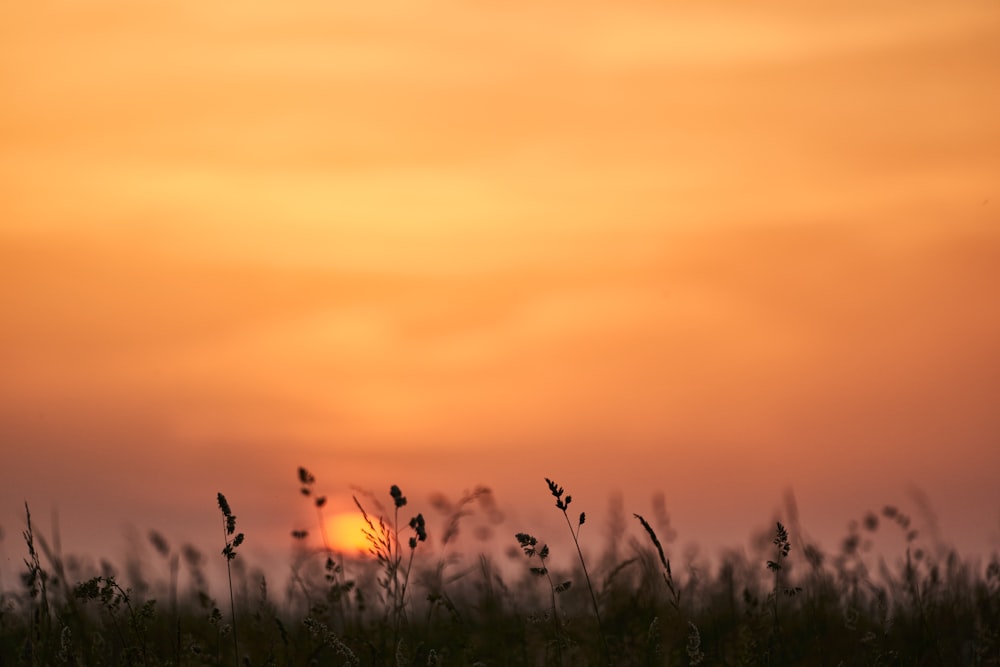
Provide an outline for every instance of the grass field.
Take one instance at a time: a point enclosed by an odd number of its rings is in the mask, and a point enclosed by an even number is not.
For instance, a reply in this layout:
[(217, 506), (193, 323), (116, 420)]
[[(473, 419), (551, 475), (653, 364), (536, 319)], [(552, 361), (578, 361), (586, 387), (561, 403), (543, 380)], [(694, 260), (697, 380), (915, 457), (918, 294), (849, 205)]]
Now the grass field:
[[(131, 562), (120, 568), (106, 561), (88, 571), (80, 560), (59, 554), (33, 525), (27, 505), (20, 586), (0, 592), (0, 665), (864, 665), (1000, 665), (1000, 561), (995, 553), (988, 563), (965, 558), (943, 544), (928, 543), (902, 511), (889, 505), (853, 521), (837, 552), (825, 553), (796, 536), (796, 522), (774, 523), (772, 532), (750, 551), (730, 549), (712, 568), (670, 559), (673, 534), (663, 516), (590, 517), (559, 484), (545, 479), (553, 502), (539, 511), (562, 513), (570, 536), (552, 536), (551, 545), (533, 535), (531, 525), (509, 535), (509, 547), (500, 554), (459, 552), (457, 537), (472, 516), (496, 512), (489, 489), (478, 487), (453, 503), (440, 499), (419, 509), (394, 484), (385, 496), (364, 495), (354, 498), (367, 523), (368, 558), (349, 558), (327, 547), (323, 510), (326, 500), (314, 491), (315, 477), (299, 468), (300, 491), (317, 513), (317, 531), (292, 531), (293, 555), (286, 589), (275, 592), (269, 586), (284, 579), (246, 566), (239, 550), (255, 536), (240, 533), (235, 510), (221, 492), (216, 500), (220, 529), (218, 544), (175, 547), (153, 530), (148, 537), (160, 561), (155, 569)], [(228, 575), (225, 596), (210, 596), (207, 573), (208, 558), (224, 559)], [(613, 527), (604, 544), (587, 544), (589, 524), (596, 520)], [(903, 547), (893, 556), (872, 547), (885, 533)], [(553, 567), (554, 549), (571, 558), (572, 566)], [(156, 569), (165, 575), (154, 579), (143, 573)]]

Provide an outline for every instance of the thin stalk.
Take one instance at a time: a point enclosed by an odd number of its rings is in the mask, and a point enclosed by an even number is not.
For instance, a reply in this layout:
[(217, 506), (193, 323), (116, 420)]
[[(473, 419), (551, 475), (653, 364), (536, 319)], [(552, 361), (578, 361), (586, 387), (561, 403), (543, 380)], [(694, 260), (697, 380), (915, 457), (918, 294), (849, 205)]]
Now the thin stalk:
[(236, 529), (236, 519), (224, 495), (220, 492), (217, 497), (219, 506), (223, 516), (223, 526), (225, 545), (222, 553), (226, 559), (233, 624), (233, 643), (237, 667), (240, 661), (239, 656), (237, 621), (235, 606), (235, 601), (230, 560), (234, 559), (237, 554), (236, 549), (244, 542), (244, 533), (235, 534), (231, 542), (228, 537), (234, 534)]
[(610, 651), (604, 631), (596, 596), (582, 552), (579, 542), (578, 534), (586, 518), (585, 512), (580, 514), (578, 526), (575, 531), (568, 515), (568, 507), (572, 500), (572, 496), (566, 495), (563, 499), (564, 489), (550, 479), (546, 478), (550, 492), (556, 499), (556, 506), (563, 514), (577, 550), (590, 594), (601, 640), (605, 661), (610, 664)]
[[(231, 605), (231, 611), (233, 626), (233, 637), (234, 649), (236, 660), (237, 667), (240, 664), (239, 653), (237, 627), (237, 622), (235, 608), (235, 602), (231, 568), (231, 558), (227, 557), (226, 561)], [(224, 539), (229, 546), (227, 527), (227, 521), (224, 515), (223, 522)]]
[(592, 602), (593, 607), (597, 621), (603, 649), (606, 659), (610, 659), (610, 652), (603, 629), (603, 625), (595, 592), (584, 559), (578, 538), (578, 530), (575, 532), (565, 507), (562, 511), (574, 541), (576, 547)]

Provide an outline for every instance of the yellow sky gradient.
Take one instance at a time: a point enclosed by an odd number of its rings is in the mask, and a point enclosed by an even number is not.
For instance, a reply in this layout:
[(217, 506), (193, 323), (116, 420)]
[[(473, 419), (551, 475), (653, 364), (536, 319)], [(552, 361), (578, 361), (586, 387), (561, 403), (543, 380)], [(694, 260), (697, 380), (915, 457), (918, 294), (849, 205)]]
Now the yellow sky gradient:
[(905, 504), (908, 484), (928, 491), (955, 543), (982, 550), (1000, 533), (1000, 353), (1000, 5), (990, 0), (825, 2), (545, 2), (215, 3), (94, 1), (0, 4), (0, 443), (0, 519), (12, 554), (22, 501), (61, 511), (69, 544), (116, 543), (121, 520), (184, 534), (216, 530), (213, 500), (219, 489), (276, 552), (307, 510), (295, 493), (295, 466), (306, 465), (326, 484), (337, 510), (350, 510), (350, 484), (380, 490), (398, 482), (416, 504), (429, 493), (491, 485), (518, 532), (548, 513), (543, 476), (555, 477), (598, 517), (612, 490), (625, 491), (627, 511), (645, 512), (653, 490), (663, 490), (684, 540), (736, 544), (769, 519), (789, 486), (797, 492), (804, 519), (829, 546), (848, 520), (883, 503)]

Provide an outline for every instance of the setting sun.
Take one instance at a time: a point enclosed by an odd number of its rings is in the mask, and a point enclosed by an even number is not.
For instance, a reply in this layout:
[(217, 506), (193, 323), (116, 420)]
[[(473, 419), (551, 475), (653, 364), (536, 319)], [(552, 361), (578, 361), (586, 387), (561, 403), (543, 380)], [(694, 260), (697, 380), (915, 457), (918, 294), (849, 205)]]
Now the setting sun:
[(343, 512), (331, 516), (327, 521), (326, 525), (327, 535), (332, 549), (350, 554), (360, 551), (367, 552), (369, 545), (363, 532), (367, 527), (362, 515), (356, 512)]

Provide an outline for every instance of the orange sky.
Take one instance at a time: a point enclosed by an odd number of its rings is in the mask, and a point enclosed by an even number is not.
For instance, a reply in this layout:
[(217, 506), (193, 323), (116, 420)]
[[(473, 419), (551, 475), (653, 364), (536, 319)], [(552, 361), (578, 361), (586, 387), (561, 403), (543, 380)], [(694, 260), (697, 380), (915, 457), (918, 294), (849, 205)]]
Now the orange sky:
[(848, 520), (884, 503), (906, 505), (911, 484), (929, 493), (949, 539), (972, 550), (1000, 542), (1000, 352), (1000, 7), (993, 0), (822, 2), (525, 2), (239, 3), (93, 1), (73, 4), (44, 1), (0, 4), (0, 443), (0, 516), (8, 571), (21, 561), (19, 509), (26, 498), (41, 516), (59, 510), (66, 548), (119, 550), (124, 522), (187, 540), (216, 530), (215, 492), (225, 491), (255, 548), (285, 550), (288, 529), (310, 519), (294, 483), (298, 464), (312, 469), (339, 509), (350, 509), (350, 484), (383, 491), (398, 482), (417, 510), (433, 490), (454, 496), (480, 482), (494, 487), (514, 533), (554, 518), (542, 477), (556, 477), (596, 519), (615, 490), (624, 492), (627, 511), (648, 512), (652, 491), (662, 489), (683, 541), (736, 544), (769, 519), (793, 487), (806, 525), (831, 548)]

